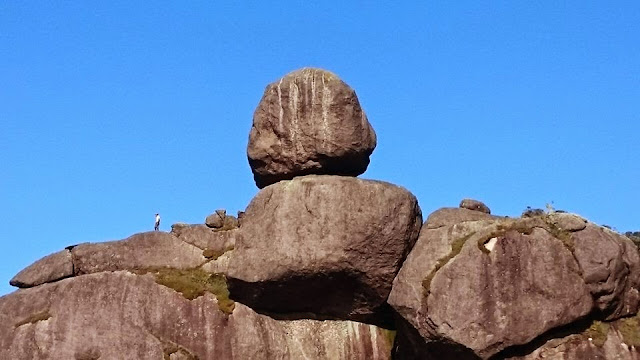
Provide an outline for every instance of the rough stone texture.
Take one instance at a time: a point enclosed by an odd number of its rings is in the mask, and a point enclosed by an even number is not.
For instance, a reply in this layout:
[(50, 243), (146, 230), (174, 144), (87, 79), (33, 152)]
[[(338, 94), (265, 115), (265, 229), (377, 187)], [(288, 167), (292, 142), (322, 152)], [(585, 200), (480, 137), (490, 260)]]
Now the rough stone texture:
[(422, 221), (420, 209), (414, 196), (405, 189), (387, 183), (340, 176), (305, 176), (277, 183), (260, 191), (248, 207), (236, 240), (236, 246), (230, 259), (228, 274), (231, 297), (256, 309), (276, 313), (311, 313), (321, 317), (334, 317), (370, 321), (384, 309), (392, 281), (406, 255), (416, 240)]
[(369, 157), (376, 145), (376, 136), (365, 115), (353, 90), (335, 75), (327, 71), (319, 69), (305, 68), (288, 74), (281, 79), (267, 86), (263, 96), (254, 114), (252, 127), (250, 132), (247, 153), (256, 184), (260, 188), (281, 180), (290, 179), (298, 175), (317, 174), (348, 175), (357, 176), (365, 171), (369, 163)]
[(567, 336), (551, 339), (545, 342), (532, 351), (528, 349), (522, 349), (527, 354), (513, 355), (505, 354), (505, 359), (516, 360), (586, 360), (594, 359), (611, 360), (640, 360), (640, 349), (635, 345), (629, 345), (614, 324), (608, 331), (602, 345), (598, 344), (585, 333), (577, 334), (572, 334)]
[(44, 283), (56, 281), (73, 275), (73, 264), (71, 252), (66, 249), (61, 251), (44, 257), (21, 271), (10, 280), (10, 285), (22, 288), (36, 286)]
[(495, 219), (498, 218), (485, 213), (462, 208), (442, 208), (437, 210), (429, 215), (424, 225), (427, 229), (432, 229), (455, 224), (466, 221), (473, 221), (491, 219)]
[(224, 225), (224, 221), (226, 217), (226, 210), (222, 209), (217, 210), (205, 218), (205, 225), (212, 228), (220, 228)]
[(169, 267), (181, 269), (192, 268), (202, 265), (206, 261), (202, 249), (180, 240), (176, 237), (169, 233), (155, 231), (136, 234), (124, 240), (100, 243), (90, 243), (77, 245), (72, 250), (76, 274), (85, 274), (106, 271), (111, 271), (131, 269), (140, 269), (158, 267)]
[(570, 232), (582, 230), (587, 226), (587, 220), (584, 219), (577, 215), (568, 213), (553, 212), (547, 215), (547, 220), (561, 230), (572, 231)]
[(582, 231), (576, 232), (573, 236), (575, 249), (574, 254), (583, 272), (583, 276), (592, 294), (596, 300), (597, 308), (609, 319), (613, 319), (634, 314), (638, 311), (640, 299), (640, 257), (637, 249), (628, 238), (609, 230), (589, 223)]
[[(431, 215), (418, 240), (395, 280), (389, 302), (403, 319), (408, 330), (403, 332), (400, 340), (407, 358), (437, 359), (445, 354), (450, 357), (464, 359), (486, 358), (529, 343), (540, 336), (589, 315), (611, 318), (637, 313), (638, 307), (638, 252), (630, 251), (634, 245), (621, 236), (590, 224), (579, 231), (572, 232), (566, 229), (579, 229), (578, 222), (566, 217), (539, 216), (520, 219), (496, 218), (472, 221), (463, 213), (442, 209)], [(492, 250), (487, 249), (488, 242), (493, 244)]]
[(174, 224), (172, 227), (171, 233), (180, 240), (204, 250), (226, 251), (234, 247), (237, 230), (221, 231), (216, 231), (205, 225), (196, 224), (192, 225), (184, 224)]
[(463, 199), (459, 205), (460, 208), (463, 208), (471, 210), (478, 211), (488, 214), (492, 213), (491, 212), (488, 206), (487, 206), (482, 202), (477, 200), (469, 199)]
[(344, 321), (316, 321), (312, 320), (280, 321), (258, 314), (239, 303), (229, 316), (219, 310), (214, 296), (207, 294), (190, 301), (171, 289), (155, 283), (151, 275), (140, 276), (121, 271), (98, 273), (71, 278), (29, 289), (22, 289), (0, 298), (0, 359), (7, 359), (167, 359), (313, 359), (389, 359), (391, 345), (387, 331), (374, 326)]

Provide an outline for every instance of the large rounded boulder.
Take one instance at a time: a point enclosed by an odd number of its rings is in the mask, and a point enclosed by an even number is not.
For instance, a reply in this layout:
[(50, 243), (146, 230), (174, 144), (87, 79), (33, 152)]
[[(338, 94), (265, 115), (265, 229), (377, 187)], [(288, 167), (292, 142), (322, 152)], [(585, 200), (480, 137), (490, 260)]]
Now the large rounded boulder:
[(321, 69), (305, 68), (288, 74), (274, 83), (268, 85), (254, 114), (253, 123), (250, 133), (247, 153), (256, 184), (260, 188), (284, 179), (291, 179), (295, 176), (311, 174), (323, 174), (357, 176), (365, 171), (369, 163), (369, 157), (376, 145), (376, 136), (363, 111), (354, 90), (332, 73)]
[(404, 188), (378, 181), (363, 180), (356, 178), (324, 175), (299, 177), (271, 185), (260, 191), (247, 208), (236, 238), (236, 243), (227, 273), (232, 298), (261, 311), (273, 314), (300, 314), (320, 318), (338, 318), (372, 322), (384, 322), (385, 302), (391, 289), (392, 282), (406, 256), (416, 240), (421, 226), (422, 217), (416, 198)]
[(591, 321), (611, 321), (636, 314), (638, 310), (640, 282), (640, 258), (634, 245), (625, 237), (590, 223), (573, 214), (554, 213), (525, 218), (504, 218), (484, 214), (480, 218), (466, 209), (442, 209), (429, 216), (417, 242), (394, 281), (388, 303), (398, 312), (403, 330), (398, 344), (399, 358), (439, 359), (444, 358), (470, 359), (505, 358), (530, 352), (542, 345), (544, 339), (582, 333)]

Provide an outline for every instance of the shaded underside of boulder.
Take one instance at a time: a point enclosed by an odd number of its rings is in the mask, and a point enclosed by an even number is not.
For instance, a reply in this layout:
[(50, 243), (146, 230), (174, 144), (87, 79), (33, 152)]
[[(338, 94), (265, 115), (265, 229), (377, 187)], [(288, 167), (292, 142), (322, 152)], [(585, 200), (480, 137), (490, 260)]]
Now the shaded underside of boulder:
[(385, 301), (391, 288), (391, 283), (408, 252), (416, 240), (422, 221), (420, 209), (414, 196), (404, 189), (387, 183), (336, 176), (305, 176), (277, 183), (261, 190), (248, 207), (237, 236), (235, 249), (230, 259), (228, 273), (232, 298), (262, 311), (276, 313), (310, 313), (322, 318), (341, 318), (372, 322), (386, 307)]
[(268, 85), (254, 114), (247, 152), (249, 161), (257, 186), (261, 188), (281, 180), (291, 179), (295, 176), (314, 174), (348, 175), (357, 176), (365, 171), (369, 163), (369, 157), (376, 145), (376, 135), (361, 107), (355, 92), (334, 74), (320, 69), (305, 68), (288, 74), (279, 80)]
[(207, 293), (190, 301), (172, 289), (156, 283), (151, 275), (140, 276), (124, 271), (84, 275), (28, 289), (22, 289), (0, 298), (0, 358), (7, 359), (187, 359), (390, 359), (391, 341), (388, 331), (369, 325), (345, 321), (330, 321), (324, 322), (311, 320), (279, 321), (257, 313), (238, 303), (231, 314), (220, 311), (213, 295)]
[(534, 341), (541, 336), (590, 316), (594, 318), (611, 319), (638, 313), (638, 253), (630, 250), (631, 243), (612, 232), (608, 233), (571, 214), (515, 219), (493, 217), (475, 219), (465, 216), (471, 214), (447, 209), (438, 211), (429, 216), (432, 226), (425, 225), (417, 242), (395, 280), (389, 302), (411, 329), (400, 336), (403, 352), (429, 359), (448, 349), (473, 358), (489, 358)]

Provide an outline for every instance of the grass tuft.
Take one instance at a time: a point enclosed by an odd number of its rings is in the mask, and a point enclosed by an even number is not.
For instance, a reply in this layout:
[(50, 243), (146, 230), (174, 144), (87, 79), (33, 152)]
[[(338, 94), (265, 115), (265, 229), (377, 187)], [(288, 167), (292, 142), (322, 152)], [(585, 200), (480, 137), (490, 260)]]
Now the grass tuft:
[(153, 274), (157, 283), (170, 288), (182, 294), (183, 297), (192, 300), (204, 295), (207, 292), (211, 293), (217, 297), (219, 309), (227, 314), (232, 314), (235, 304), (229, 297), (229, 293), (225, 276), (221, 274), (211, 274), (199, 268), (191, 269), (157, 268), (153, 269), (145, 269), (136, 271), (136, 273), (141, 275), (147, 273)]
[(598, 347), (602, 347), (606, 341), (607, 337), (610, 327), (609, 323), (604, 322), (596, 320), (594, 320), (590, 327), (586, 329), (584, 333), (587, 337), (592, 339), (592, 343)]

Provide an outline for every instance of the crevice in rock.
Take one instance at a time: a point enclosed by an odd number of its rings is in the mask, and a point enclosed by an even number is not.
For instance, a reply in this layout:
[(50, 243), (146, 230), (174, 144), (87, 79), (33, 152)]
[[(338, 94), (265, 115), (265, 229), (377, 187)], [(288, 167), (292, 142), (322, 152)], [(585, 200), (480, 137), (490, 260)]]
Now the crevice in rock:
[(18, 323), (14, 324), (14, 328), (18, 328), (19, 327), (28, 324), (34, 324), (40, 321), (44, 321), (49, 319), (53, 316), (50, 313), (48, 309), (32, 314), (26, 318), (17, 322)]
[(445, 256), (436, 261), (436, 263), (434, 267), (428, 275), (424, 278), (422, 282), (422, 286), (424, 291), (424, 297), (428, 296), (430, 292), (430, 286), (433, 279), (438, 271), (443, 267), (457, 255), (459, 254), (467, 240), (469, 240), (476, 232), (472, 232), (458, 239), (454, 240), (451, 244), (451, 251)]
[(640, 346), (640, 316), (637, 314), (633, 316), (619, 319), (612, 321), (603, 321), (604, 315), (596, 310), (585, 317), (566, 325), (551, 329), (526, 344), (510, 346), (489, 358), (492, 360), (497, 360), (508, 359), (512, 357), (522, 357), (531, 353), (541, 347), (550, 340), (563, 338), (573, 335), (578, 336), (598, 347), (602, 347), (606, 341), (609, 331), (616, 329), (622, 336), (626, 344), (630, 346)]

